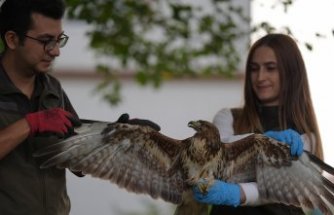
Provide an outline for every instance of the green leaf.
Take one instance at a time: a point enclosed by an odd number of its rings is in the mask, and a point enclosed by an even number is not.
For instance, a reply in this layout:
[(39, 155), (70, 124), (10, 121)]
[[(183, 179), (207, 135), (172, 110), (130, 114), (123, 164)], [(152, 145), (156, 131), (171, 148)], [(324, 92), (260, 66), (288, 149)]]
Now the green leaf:
[(304, 43), (306, 48), (310, 51), (314, 50), (313, 49), (313, 45), (307, 42)]

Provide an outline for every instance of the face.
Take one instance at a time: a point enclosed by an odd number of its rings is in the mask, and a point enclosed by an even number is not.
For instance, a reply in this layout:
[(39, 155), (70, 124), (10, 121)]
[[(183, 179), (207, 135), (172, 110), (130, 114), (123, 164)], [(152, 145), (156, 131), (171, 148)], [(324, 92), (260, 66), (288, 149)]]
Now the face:
[(265, 106), (270, 106), (279, 105), (280, 80), (278, 67), (277, 64), (277, 60), (275, 54), (272, 49), (266, 46), (261, 46), (255, 50), (250, 62), (249, 68), (251, 73), (251, 79), (252, 87), (257, 97), (261, 103)]
[(27, 36), (22, 46), (19, 46), (17, 50), (17, 56), (20, 60), (16, 61), (22, 63), (22, 67), (29, 73), (34, 74), (40, 72), (45, 72), (49, 71), (54, 60), (60, 53), (59, 47), (56, 45), (53, 49), (48, 51), (44, 50), (44, 44), (36, 40), (27, 37), (30, 37), (46, 41), (51, 39), (56, 40), (63, 33), (61, 20), (56, 20), (42, 15), (37, 13), (32, 14), (33, 25), (31, 29), (26, 33)]

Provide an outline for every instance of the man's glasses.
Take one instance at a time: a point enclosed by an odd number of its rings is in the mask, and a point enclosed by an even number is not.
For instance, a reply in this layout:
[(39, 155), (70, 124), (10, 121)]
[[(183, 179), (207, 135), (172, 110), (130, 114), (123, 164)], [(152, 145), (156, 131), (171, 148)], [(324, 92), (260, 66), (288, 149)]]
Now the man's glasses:
[(40, 43), (44, 45), (44, 51), (47, 52), (48, 52), (54, 49), (56, 46), (57, 45), (61, 48), (65, 46), (69, 38), (67, 35), (63, 34), (59, 36), (59, 38), (55, 40), (56, 39), (42, 39), (36, 38), (26, 35), (24, 36), (30, 39), (32, 39), (39, 42)]

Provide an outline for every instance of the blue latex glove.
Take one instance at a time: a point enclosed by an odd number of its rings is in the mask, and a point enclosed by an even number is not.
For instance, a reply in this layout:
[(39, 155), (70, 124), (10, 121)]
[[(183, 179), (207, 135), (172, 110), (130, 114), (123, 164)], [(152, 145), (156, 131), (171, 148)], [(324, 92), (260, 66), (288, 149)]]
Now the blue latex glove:
[(306, 214), (313, 215), (323, 215), (323, 213), (317, 208), (315, 209), (314, 209), (309, 213)]
[(277, 140), (281, 142), (283, 142), (289, 145), (290, 147), (292, 157), (293, 156), (297, 156), (299, 157), (303, 152), (304, 143), (303, 142), (301, 138), (299, 133), (292, 129), (286, 129), (288, 130), (278, 131), (268, 131), (264, 133), (264, 135)]
[[(221, 205), (236, 206), (240, 205), (240, 194), (241, 196), (240, 186), (236, 184), (231, 183), (227, 183), (219, 180), (215, 180), (213, 184), (209, 187), (208, 192), (203, 194), (199, 189), (197, 185), (193, 187), (194, 199), (195, 199), (199, 202), (207, 204)], [(201, 179), (199, 183), (207, 183), (206, 179)]]

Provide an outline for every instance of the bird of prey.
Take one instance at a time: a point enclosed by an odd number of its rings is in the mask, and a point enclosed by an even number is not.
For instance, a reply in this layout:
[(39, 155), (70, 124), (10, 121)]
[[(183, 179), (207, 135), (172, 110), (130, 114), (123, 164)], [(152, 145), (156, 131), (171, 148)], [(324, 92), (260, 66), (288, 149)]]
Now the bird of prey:
[(214, 178), (232, 183), (257, 182), (261, 200), (266, 203), (280, 203), (301, 207), (305, 213), (316, 208), (326, 215), (334, 214), (333, 208), (334, 202), (334, 184), (322, 175), (324, 170), (333, 176), (334, 169), (313, 155), (305, 151), (299, 158), (291, 157), (289, 146), (285, 144), (260, 134), (254, 134), (233, 143), (221, 143), (218, 129), (210, 122), (200, 120), (189, 122), (189, 126), (195, 130), (195, 134), (183, 140), (178, 140), (164, 135), (148, 126), (138, 125), (132, 125), (125, 123), (108, 123), (96, 122), (83, 125), (76, 135), (48, 147), (36, 153), (36, 156), (45, 158), (42, 168), (58, 167), (89, 174), (95, 177), (108, 180), (131, 192), (147, 194), (154, 198), (159, 198), (178, 205), (175, 214), (180, 215), (201, 215), (207, 213), (207, 205), (201, 204), (195, 201), (192, 196), (192, 188), (203, 178), (209, 181), (207, 187), (201, 187), (202, 191), (206, 192)]

